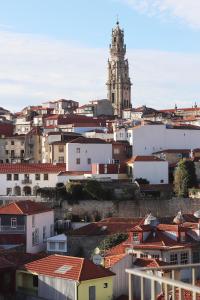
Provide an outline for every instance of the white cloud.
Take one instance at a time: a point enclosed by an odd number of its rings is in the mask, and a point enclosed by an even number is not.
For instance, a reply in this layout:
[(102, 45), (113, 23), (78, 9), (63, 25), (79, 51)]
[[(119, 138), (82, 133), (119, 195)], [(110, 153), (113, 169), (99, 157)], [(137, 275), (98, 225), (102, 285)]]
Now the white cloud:
[[(81, 103), (85, 103), (94, 98), (102, 98), (106, 97), (106, 86), (108, 49), (89, 48), (69, 41), (49, 39), (31, 35), (18, 34), (9, 32), (0, 32), (0, 64), (1, 68), (0, 77), (0, 105), (15, 111), (20, 109), (24, 106), (30, 104), (37, 104), (52, 99), (61, 98), (65, 98), (77, 100)], [(194, 101), (200, 99), (200, 55), (164, 52), (153, 50), (134, 50), (128, 49), (128, 55), (130, 66), (130, 75), (133, 83), (132, 92), (134, 106), (145, 104), (150, 106), (161, 107), (173, 107), (175, 103), (184, 106), (192, 105)]]
[(126, 3), (132, 7), (133, 8), (143, 13), (145, 13), (151, 16), (154, 15), (158, 15), (163, 17), (169, 15), (176, 17), (190, 26), (197, 29), (200, 29), (200, 1), (198, 0), (119, 0), (122, 2)]

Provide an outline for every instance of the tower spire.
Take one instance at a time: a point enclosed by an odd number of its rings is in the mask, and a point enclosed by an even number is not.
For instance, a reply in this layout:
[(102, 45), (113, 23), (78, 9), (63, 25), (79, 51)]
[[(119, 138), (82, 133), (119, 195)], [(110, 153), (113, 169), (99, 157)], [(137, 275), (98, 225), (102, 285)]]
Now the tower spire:
[(119, 26), (118, 16), (117, 18), (116, 27), (112, 31), (112, 35), (110, 47), (110, 58), (108, 61), (108, 77), (107, 86), (108, 98), (111, 102), (114, 110), (114, 114), (121, 118), (123, 109), (131, 108), (131, 83), (129, 75), (129, 66), (128, 61), (125, 57), (126, 51), (126, 46), (124, 43), (124, 32)]
[(116, 20), (116, 25), (119, 25), (119, 20), (118, 15), (117, 13)]

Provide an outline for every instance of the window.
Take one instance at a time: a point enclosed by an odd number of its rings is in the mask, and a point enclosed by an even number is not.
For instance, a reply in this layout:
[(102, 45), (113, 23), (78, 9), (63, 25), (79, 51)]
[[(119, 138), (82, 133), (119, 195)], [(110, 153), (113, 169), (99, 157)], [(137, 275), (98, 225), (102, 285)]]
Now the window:
[(116, 102), (115, 101), (115, 95), (116, 94), (112, 93), (112, 103)]
[(37, 227), (32, 233), (32, 246), (34, 246), (38, 244), (39, 244), (39, 230)]
[(134, 232), (133, 235), (133, 241), (138, 241), (139, 240), (139, 236), (137, 232)]
[(51, 250), (55, 250), (55, 242), (49, 242), (49, 249)]
[(11, 181), (12, 179), (12, 174), (7, 174), (7, 181)]
[(170, 264), (178, 264), (178, 255), (176, 253), (172, 253), (171, 255), (170, 253)]
[(159, 254), (152, 254), (152, 258), (157, 259), (161, 258), (160, 257)]
[(7, 188), (6, 193), (8, 196), (12, 194), (12, 188)]
[(17, 226), (17, 219), (15, 218), (11, 218), (11, 228), (16, 228)]
[(193, 252), (193, 263), (199, 263), (200, 261), (200, 253), (198, 252)]
[(43, 242), (47, 241), (46, 240), (46, 226), (43, 226)]
[(64, 152), (64, 146), (63, 145), (59, 145), (59, 152)]
[(54, 224), (51, 224), (50, 227), (50, 236), (54, 236)]
[(120, 153), (120, 149), (118, 148), (114, 148), (114, 154), (119, 154)]
[(19, 174), (14, 174), (14, 180), (17, 181), (19, 180)]
[(59, 242), (59, 250), (64, 251), (65, 249), (65, 242)]
[(12, 139), (11, 144), (11, 145), (15, 145), (15, 143)]
[(162, 179), (161, 178), (160, 183), (164, 183), (164, 180)]
[(80, 153), (80, 148), (76, 148), (76, 153)]
[(48, 180), (48, 174), (44, 174), (44, 180)]
[(140, 258), (148, 258), (148, 254), (146, 253), (141, 253), (140, 256)]
[(38, 276), (37, 275), (33, 275), (32, 279), (33, 277), (33, 287), (38, 287)]
[(109, 287), (108, 286), (108, 283), (104, 283), (103, 286), (105, 288)]
[(32, 227), (35, 227), (35, 215), (32, 215)]
[(77, 158), (76, 160), (76, 164), (79, 165), (80, 165), (80, 158)]
[(40, 180), (40, 174), (35, 174), (35, 180)]
[(13, 150), (11, 150), (11, 157), (14, 158), (15, 156), (15, 151)]
[(91, 158), (88, 158), (87, 161), (90, 166), (91, 163)]
[(180, 262), (182, 264), (187, 264), (188, 262), (188, 252), (183, 252), (181, 253)]
[(59, 156), (58, 162), (60, 163), (64, 163), (64, 157), (63, 156)]
[(5, 152), (7, 156), (9, 153), (9, 151), (7, 150)]

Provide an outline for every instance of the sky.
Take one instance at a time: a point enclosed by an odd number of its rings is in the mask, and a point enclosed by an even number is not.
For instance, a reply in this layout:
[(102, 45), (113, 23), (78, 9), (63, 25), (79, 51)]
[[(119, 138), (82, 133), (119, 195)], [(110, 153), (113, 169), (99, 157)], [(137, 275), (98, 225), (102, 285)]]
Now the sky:
[(105, 83), (107, 79), (107, 60), (109, 56), (109, 45), (111, 38), (111, 31), (115, 24), (118, 17), (121, 26), (125, 32), (125, 40), (130, 68), (130, 76), (133, 84), (132, 89), (132, 103), (133, 107), (144, 105), (156, 108), (173, 108), (176, 103), (178, 107), (191, 107), (195, 102), (200, 106), (200, 0), (57, 0), (0, 0), (0, 105), (14, 112), (21, 110), (24, 106), (40, 104), (49, 100), (54, 100), (62, 98), (75, 100), (83, 104), (93, 99), (99, 99), (106, 98), (107, 94)]

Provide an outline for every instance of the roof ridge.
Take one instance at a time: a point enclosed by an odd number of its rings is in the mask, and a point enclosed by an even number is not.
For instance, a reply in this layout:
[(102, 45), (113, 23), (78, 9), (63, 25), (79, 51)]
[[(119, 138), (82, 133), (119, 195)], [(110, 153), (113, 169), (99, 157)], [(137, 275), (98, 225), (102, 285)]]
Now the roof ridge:
[(15, 201), (14, 204), (19, 210), (20, 210), (23, 215), (24, 213)]

